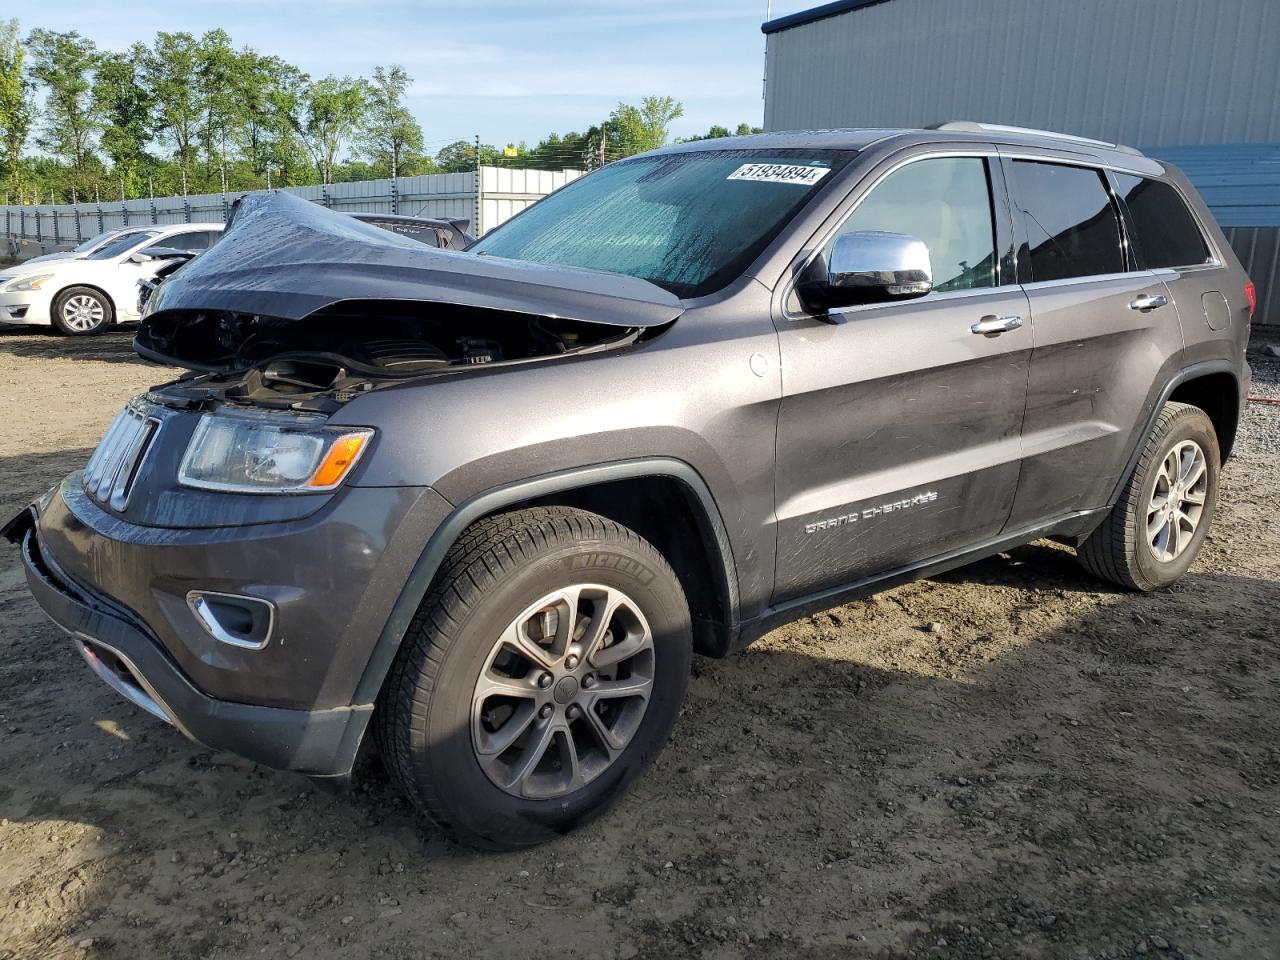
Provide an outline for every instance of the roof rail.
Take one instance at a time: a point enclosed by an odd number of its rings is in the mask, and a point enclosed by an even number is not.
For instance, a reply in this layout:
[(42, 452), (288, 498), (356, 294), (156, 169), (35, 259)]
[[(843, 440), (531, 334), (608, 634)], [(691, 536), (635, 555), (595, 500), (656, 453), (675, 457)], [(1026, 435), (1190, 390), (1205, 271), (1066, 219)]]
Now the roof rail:
[(1077, 144), (1104, 148), (1142, 157), (1141, 151), (1126, 145), (1052, 131), (1016, 126), (973, 121), (950, 121), (931, 125), (924, 129), (958, 132), (1026, 135), (1047, 138)]

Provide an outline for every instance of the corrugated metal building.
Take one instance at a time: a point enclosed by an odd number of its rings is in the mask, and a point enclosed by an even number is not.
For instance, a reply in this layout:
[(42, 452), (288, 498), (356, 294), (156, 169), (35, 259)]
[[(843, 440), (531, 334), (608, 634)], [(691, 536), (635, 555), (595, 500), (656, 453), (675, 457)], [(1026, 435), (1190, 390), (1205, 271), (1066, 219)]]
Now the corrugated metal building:
[(979, 120), (1055, 130), (1135, 145), (1182, 168), (1203, 194), (1259, 287), (1258, 323), (1280, 324), (1280, 0), (933, 0), (842, 0), (766, 23), (765, 127), (769, 130), (862, 126), (924, 126), (948, 120)]

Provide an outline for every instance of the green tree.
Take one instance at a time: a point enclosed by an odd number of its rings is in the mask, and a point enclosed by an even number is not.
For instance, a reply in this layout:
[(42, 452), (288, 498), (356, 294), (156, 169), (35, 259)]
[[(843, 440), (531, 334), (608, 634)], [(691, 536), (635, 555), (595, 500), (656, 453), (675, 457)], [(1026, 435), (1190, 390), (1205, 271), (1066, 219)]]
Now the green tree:
[(210, 189), (220, 182), (220, 170), (225, 164), (230, 148), (246, 121), (244, 105), (239, 95), (245, 70), (254, 68), (257, 62), (236, 52), (227, 33), (219, 28), (205, 33), (198, 42), (195, 74), (197, 103), (199, 107), (198, 138), (203, 149), (205, 161), (205, 185)]
[(604, 124), (605, 146), (605, 155), (608, 160), (652, 150), (665, 145), (668, 139), (670, 123), (683, 115), (683, 105), (672, 98), (651, 96), (642, 99), (640, 106), (620, 103)]
[(130, 194), (140, 194), (149, 158), (146, 149), (152, 138), (152, 103), (150, 95), (141, 82), (142, 64), (146, 55), (146, 47), (137, 42), (125, 53), (106, 53), (99, 59), (92, 90), (92, 105), (100, 131), (101, 150), (111, 162), (114, 176), (123, 182), (125, 190)]
[(142, 72), (155, 104), (156, 129), (160, 132), (161, 139), (172, 147), (178, 166), (181, 182), (189, 183), (196, 154), (196, 143), (203, 115), (198, 78), (200, 59), (200, 43), (191, 34), (184, 32), (172, 33), (158, 32), (144, 59)]
[(681, 138), (680, 142), (693, 142), (711, 139), (726, 138), (732, 136), (743, 136), (762, 133), (763, 128), (752, 126), (746, 123), (741, 123), (732, 132), (726, 127), (719, 125), (712, 125), (706, 134)]
[(280, 62), (266, 88), (265, 143), (266, 149), (265, 156), (278, 177), (274, 182), (281, 186), (314, 182), (314, 168), (310, 165), (308, 152), (300, 131), (305, 121), (306, 92), (310, 82), (308, 75), (292, 65)]
[(23, 154), (33, 118), (30, 83), (24, 71), (25, 50), (21, 40), (19, 22), (14, 19), (0, 23), (0, 176), (4, 177), (15, 199), (20, 197), (23, 189)]
[(375, 67), (373, 80), (369, 88), (368, 118), (362, 134), (362, 143), (365, 155), (377, 170), (385, 170), (387, 176), (409, 175), (421, 159), (423, 144), (423, 132), (405, 103), (405, 95), (412, 79), (402, 67), (393, 65), (388, 69)]
[(86, 190), (93, 178), (90, 169), (90, 153), (96, 125), (91, 102), (92, 76), (98, 57), (95, 44), (75, 31), (63, 32), (35, 28), (26, 41), (32, 58), (31, 76), (46, 88), (45, 120), (37, 141), (39, 145), (65, 159), (74, 172), (71, 187)]
[(367, 117), (369, 96), (367, 81), (347, 77), (339, 78), (328, 76), (307, 86), (303, 105), (304, 115), (298, 131), (324, 183), (333, 183), (336, 158), (343, 148), (363, 126)]

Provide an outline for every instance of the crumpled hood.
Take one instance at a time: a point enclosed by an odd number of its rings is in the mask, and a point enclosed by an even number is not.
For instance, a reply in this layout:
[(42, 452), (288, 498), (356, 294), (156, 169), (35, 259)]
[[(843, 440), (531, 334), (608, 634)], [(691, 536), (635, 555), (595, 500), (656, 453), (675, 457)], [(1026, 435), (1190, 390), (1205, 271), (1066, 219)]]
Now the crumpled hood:
[(683, 311), (679, 298), (646, 280), (575, 268), (531, 263), (435, 249), (284, 193), (247, 195), (224, 234), (211, 248), (165, 280), (153, 294), (137, 343), (152, 354), (148, 328), (159, 316), (177, 311), (216, 311), (297, 321), (343, 301), (389, 300), (452, 304), (629, 327), (651, 327), (669, 323)]

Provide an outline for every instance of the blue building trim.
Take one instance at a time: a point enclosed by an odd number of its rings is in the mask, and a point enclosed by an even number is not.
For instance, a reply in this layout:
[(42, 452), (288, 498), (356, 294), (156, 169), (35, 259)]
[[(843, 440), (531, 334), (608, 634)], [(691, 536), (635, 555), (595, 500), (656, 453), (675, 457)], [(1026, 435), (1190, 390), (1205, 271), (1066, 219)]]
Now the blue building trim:
[(762, 24), (762, 32), (767, 35), (798, 26), (819, 21), (861, 8), (887, 2), (890, 0), (837, 0), (826, 4), (793, 14), (773, 19)]
[(1145, 148), (1144, 153), (1158, 160), (1166, 161), (1181, 169), (1200, 193), (1222, 227), (1280, 227), (1280, 143), (1220, 144)]

